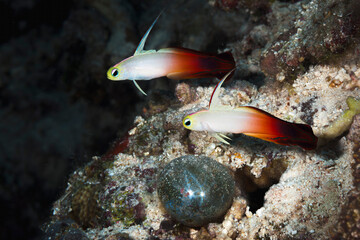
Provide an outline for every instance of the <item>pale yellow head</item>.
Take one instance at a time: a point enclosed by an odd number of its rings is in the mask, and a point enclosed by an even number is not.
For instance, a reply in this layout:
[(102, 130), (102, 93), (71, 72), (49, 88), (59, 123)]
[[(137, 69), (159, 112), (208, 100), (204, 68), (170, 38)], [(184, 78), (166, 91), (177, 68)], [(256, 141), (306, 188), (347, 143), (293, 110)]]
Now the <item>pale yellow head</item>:
[(187, 115), (183, 120), (183, 126), (189, 130), (202, 131), (207, 129), (204, 129), (204, 124), (202, 120), (202, 114), (205, 110), (197, 112)]
[(119, 80), (124, 80), (123, 75), (123, 70), (121, 66), (121, 64), (118, 64), (110, 68), (109, 69), (107, 72), (107, 78), (110, 80), (116, 81)]

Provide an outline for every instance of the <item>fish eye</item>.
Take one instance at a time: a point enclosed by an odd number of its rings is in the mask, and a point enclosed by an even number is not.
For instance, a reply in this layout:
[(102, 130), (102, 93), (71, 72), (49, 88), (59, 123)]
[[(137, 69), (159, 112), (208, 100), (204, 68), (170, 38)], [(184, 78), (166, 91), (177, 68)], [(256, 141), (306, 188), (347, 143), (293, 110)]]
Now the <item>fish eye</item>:
[(188, 118), (184, 120), (184, 125), (188, 127), (191, 126), (191, 120)]
[(113, 77), (117, 77), (119, 75), (119, 71), (115, 68), (111, 71), (111, 73)]

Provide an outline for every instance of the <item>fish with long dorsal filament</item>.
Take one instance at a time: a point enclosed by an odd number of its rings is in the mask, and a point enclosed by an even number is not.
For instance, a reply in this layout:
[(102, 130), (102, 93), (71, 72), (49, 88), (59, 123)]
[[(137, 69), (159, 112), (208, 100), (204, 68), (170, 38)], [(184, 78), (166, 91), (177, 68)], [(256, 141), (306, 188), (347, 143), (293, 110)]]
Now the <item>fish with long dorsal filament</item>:
[(132, 80), (136, 87), (145, 95), (147, 94), (141, 89), (136, 80), (148, 80), (165, 76), (171, 79), (176, 80), (209, 77), (217, 77), (220, 79), (228, 72), (236, 66), (231, 52), (226, 52), (215, 55), (216, 54), (208, 54), (193, 50), (184, 48), (166, 48), (158, 50), (143, 50), (147, 38), (151, 30), (162, 13), (160, 13), (142, 38), (133, 56), (127, 58), (111, 67), (107, 72), (107, 78), (114, 81), (123, 80)]
[(212, 134), (217, 139), (225, 144), (229, 144), (228, 140), (231, 140), (223, 133), (242, 133), (249, 136), (254, 137), (277, 144), (290, 146), (291, 145), (299, 146), (306, 150), (311, 150), (316, 148), (318, 139), (314, 134), (311, 127), (305, 124), (287, 122), (276, 117), (260, 109), (249, 106), (245, 106), (234, 108), (220, 104), (219, 95), (219, 90), (224, 81), (231, 75), (234, 70), (232, 70), (216, 85), (209, 102), (209, 109), (200, 111), (187, 115), (183, 120), (183, 126), (188, 129), (198, 131), (206, 131)]

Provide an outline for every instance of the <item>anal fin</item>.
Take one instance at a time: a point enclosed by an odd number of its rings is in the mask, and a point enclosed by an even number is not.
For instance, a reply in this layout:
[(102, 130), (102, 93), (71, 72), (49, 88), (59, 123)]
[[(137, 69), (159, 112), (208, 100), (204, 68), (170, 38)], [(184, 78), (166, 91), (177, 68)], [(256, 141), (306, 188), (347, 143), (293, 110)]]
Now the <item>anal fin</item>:
[(180, 72), (173, 72), (168, 74), (167, 73), (167, 77), (170, 79), (175, 80), (180, 80), (184, 79), (184, 75), (185, 77), (184, 73)]

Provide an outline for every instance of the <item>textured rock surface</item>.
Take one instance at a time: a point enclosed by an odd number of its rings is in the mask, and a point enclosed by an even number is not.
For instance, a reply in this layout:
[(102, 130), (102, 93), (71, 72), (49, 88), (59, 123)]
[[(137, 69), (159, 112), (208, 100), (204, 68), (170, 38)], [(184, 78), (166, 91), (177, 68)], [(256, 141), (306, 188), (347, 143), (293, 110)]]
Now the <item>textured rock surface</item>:
[[(358, 205), (356, 201), (357, 187), (354, 181), (357, 177), (354, 163), (357, 158), (354, 137), (357, 132), (358, 118), (356, 118), (349, 136), (345, 133), (338, 138), (327, 143), (315, 151), (306, 152), (301, 149), (281, 146), (239, 135), (233, 136), (232, 145), (224, 145), (204, 132), (189, 132), (182, 127), (180, 120), (189, 113), (207, 107), (213, 87), (186, 87), (184, 83), (177, 94), (180, 99), (190, 98), (184, 106), (173, 100), (164, 111), (145, 117), (137, 117), (129, 134), (106, 158), (95, 158), (90, 165), (76, 172), (71, 179), (71, 185), (65, 194), (66, 198), (57, 201), (53, 219), (63, 218), (74, 213), (69, 204), (83, 184), (98, 184), (102, 189), (97, 196), (93, 195), (97, 200), (102, 222), (96, 223), (102, 230), (93, 227), (87, 228), (86, 232), (89, 238), (104, 238), (124, 234), (134, 239), (159, 238), (212, 238), (223, 239), (227, 238), (250, 239), (264, 238), (285, 239), (328, 239), (332, 237), (343, 235), (350, 239), (357, 234), (356, 223), (345, 217), (356, 213)], [(240, 79), (224, 85), (220, 92), (220, 99), (223, 104), (234, 106), (247, 105), (259, 107), (281, 118), (291, 121), (301, 122), (303, 118), (311, 124), (316, 134), (320, 134), (323, 128), (330, 125), (347, 109), (346, 100), (348, 96), (359, 96), (360, 89), (349, 90), (344, 87), (352, 80), (346, 73), (345, 69), (350, 68), (358, 75), (360, 67), (360, 58), (353, 57), (351, 62), (345, 59), (342, 65), (337, 67), (323, 66), (316, 66), (297, 78), (292, 85), (286, 84), (271, 84), (260, 87)], [(237, 187), (244, 195), (238, 191), (231, 206), (222, 221), (211, 223), (200, 228), (189, 228), (173, 222), (162, 207), (156, 192), (156, 172), (173, 159), (188, 154), (193, 154), (209, 156), (233, 170)], [(329, 78), (334, 79), (341, 79), (341, 86), (333, 88), (329, 84)], [(344, 229), (350, 229), (353, 233), (345, 234)], [(197, 94), (188, 96), (191, 91)]]
[(354, 39), (359, 36), (360, 24), (360, 19), (359, 15), (360, 3), (357, 1), (300, 1), (288, 8), (287, 4), (277, 3), (273, 4), (272, 8), (273, 12), (269, 18), (273, 24), (273, 41), (270, 47), (265, 50), (262, 54), (261, 66), (263, 71), (268, 74), (276, 77), (280, 81), (285, 77), (294, 79), (299, 71), (311, 64), (323, 63), (332, 64), (336, 61), (337, 57), (353, 44)]
[[(230, 146), (221, 144), (204, 132), (189, 132), (182, 127), (181, 120), (187, 114), (207, 107), (216, 80), (185, 81), (178, 85), (165, 79), (139, 83), (149, 94), (146, 105), (136, 105), (140, 99), (137, 91), (131, 83), (115, 84), (106, 80), (105, 74), (108, 67), (133, 53), (142, 35), (161, 10), (167, 8), (149, 37), (146, 49), (181, 46), (214, 53), (228, 49), (232, 50), (237, 63), (237, 71), (232, 81), (224, 84), (219, 96), (223, 104), (234, 106), (249, 105), (258, 107), (288, 121), (304, 122), (310, 124), (318, 136), (347, 109), (346, 98), (359, 96), (360, 61), (358, 0), (253, 1), (237, 0), (181, 1), (168, 5), (156, 0), (144, 1), (117, 1), (113, 0), (64, 2), (61, 7), (66, 9), (64, 16), (56, 12), (61, 8), (56, 4), (44, 8), (52, 17), (45, 19), (40, 13), (42, 1), (18, 1), (1, 2), (1, 20), (12, 14), (20, 22), (4, 26), (15, 32), (12, 37), (2, 34), (0, 59), (1, 125), (0, 151), (4, 186), (1, 196), (5, 206), (1, 226), (18, 236), (26, 226), (40, 222), (34, 213), (44, 208), (43, 198), (54, 199), (47, 195), (53, 193), (63, 181), (62, 174), (74, 167), (66, 159), (89, 163), (75, 171), (69, 178), (66, 191), (54, 204), (51, 221), (46, 229), (46, 236), (61, 238), (118, 239), (210, 239), (243, 238), (300, 239), (357, 239), (359, 235), (359, 143), (359, 117), (355, 118), (350, 130), (327, 142), (316, 151), (304, 152), (300, 149), (284, 147), (236, 134)], [(233, 171), (237, 189), (232, 205), (222, 220), (197, 228), (185, 227), (173, 221), (160, 204), (156, 189), (156, 174), (172, 159), (188, 154), (204, 155), (218, 161)], [(116, 142), (105, 155), (89, 159), (86, 155), (97, 155), (119, 133), (126, 133), (125, 137)], [(36, 10), (29, 18), (24, 15), (31, 8)], [(16, 216), (22, 223), (15, 223), (11, 216)]]

